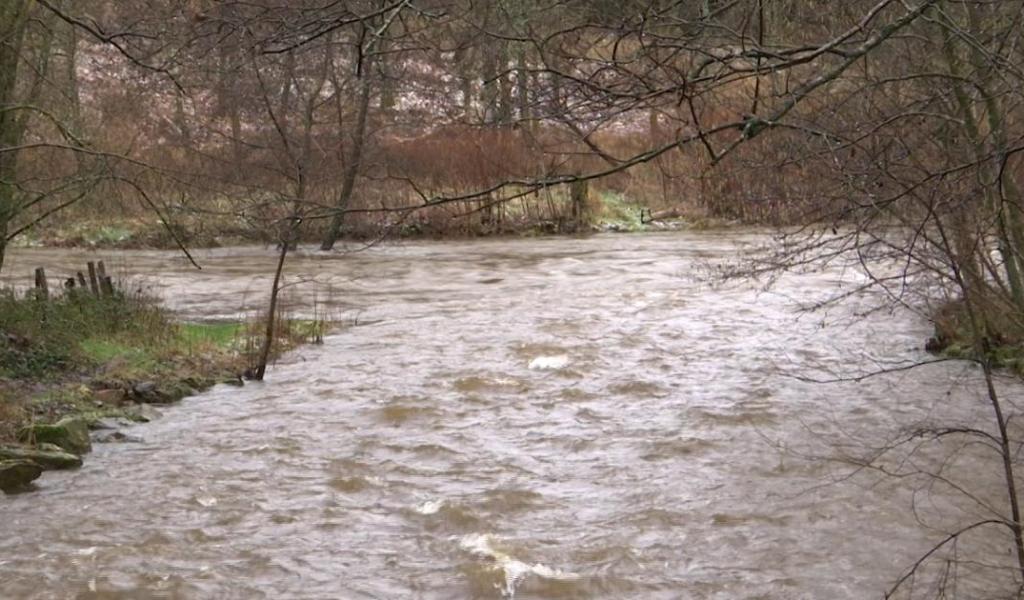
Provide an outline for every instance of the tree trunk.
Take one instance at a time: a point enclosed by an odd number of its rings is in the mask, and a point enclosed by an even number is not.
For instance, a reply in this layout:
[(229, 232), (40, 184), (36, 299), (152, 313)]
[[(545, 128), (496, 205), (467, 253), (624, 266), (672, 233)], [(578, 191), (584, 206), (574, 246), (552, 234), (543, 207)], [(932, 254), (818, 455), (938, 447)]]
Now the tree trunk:
[[(29, 8), (29, 0), (7, 0), (0, 3), (0, 148), (7, 148), (19, 145), (23, 131), (23, 121), (15, 111), (6, 109), (15, 104), (14, 98), (17, 84), (17, 78)], [(16, 204), (17, 199), (14, 184), (18, 152), (2, 152), (0, 156), (0, 271), (2, 271), (10, 224), (18, 212)]]
[(490, 124), (495, 122), (498, 118), (499, 106), (497, 75), (498, 71), (496, 51), (493, 47), (486, 47), (481, 49), (482, 55), (481, 73), (482, 79), (479, 89), (479, 95), (478, 102), (484, 123)]
[(275, 329), (277, 325), (277, 309), (282, 277), (287, 254), (295, 237), (295, 225), (293, 220), (293, 224), (289, 226), (287, 234), (282, 236), (275, 273), (272, 285), (267, 317), (265, 324), (265, 334), (259, 357), (251, 376), (252, 380), (263, 381), (275, 338)]
[(507, 125), (511, 123), (513, 119), (514, 107), (512, 83), (510, 75), (508, 71), (509, 67), (509, 50), (507, 42), (494, 42), (497, 46), (497, 65), (496, 74), (498, 77), (498, 94), (497, 123), (501, 125)]
[[(77, 135), (81, 133), (83, 126), (81, 119), (81, 101), (79, 80), (77, 71), (79, 35), (77, 27), (71, 25), (63, 24), (65, 31), (63, 38), (65, 49), (65, 78), (67, 86), (69, 128)], [(65, 0), (62, 9), (66, 12), (70, 12), (72, 0)]]
[(364, 75), (360, 83), (360, 91), (356, 127), (353, 133), (353, 147), (343, 173), (342, 187), (340, 191), (334, 208), (334, 212), (321, 246), (321, 250), (327, 251), (332, 249), (340, 236), (344, 222), (345, 212), (349, 205), (353, 194), (357, 177), (361, 168), (363, 150), (365, 142), (372, 87), (370, 80), (366, 75), (364, 70)]
[[(957, 259), (965, 277), (972, 286), (983, 286), (981, 271), (976, 253), (984, 245), (979, 245), (976, 222), (972, 215), (994, 214), (999, 242), (998, 247), (1003, 263), (1004, 275), (1009, 286), (1014, 303), (1020, 308), (1024, 298), (1024, 285), (1022, 281), (1013, 236), (997, 196), (990, 183), (982, 183), (983, 207), (967, 206), (961, 208), (954, 224), (960, 231), (955, 231)], [(967, 138), (970, 142), (973, 158), (979, 162), (979, 168), (987, 175), (985, 179), (990, 182), (994, 179), (995, 174), (990, 162), (983, 160), (987, 153), (985, 137), (981, 133), (975, 106), (961, 80), (963, 76), (960, 59), (953, 44), (955, 39), (953, 32), (946, 30), (943, 48), (945, 60), (953, 80), (952, 86), (959, 114), (955, 115), (962, 124)], [(991, 102), (984, 102), (976, 109), (987, 112), (996, 109)], [(987, 120), (990, 126), (998, 126), (1000, 119), (995, 115), (987, 114)], [(974, 84), (986, 98), (990, 96), (981, 81)], [(987, 323), (987, 315), (982, 311), (980, 318)]]
[(0, 272), (2, 272), (5, 259), (7, 243), (7, 232), (8, 228), (7, 223), (3, 221), (3, 217), (0, 215)]
[(462, 107), (462, 118), (464, 123), (469, 123), (473, 120), (472, 118), (474, 107), (474, 89), (475, 67), (473, 63), (473, 57), (469, 48), (458, 50), (456, 57), (456, 63), (458, 67)]
[(571, 206), (573, 225), (573, 231), (578, 233), (584, 231), (589, 222), (588, 197), (588, 182), (585, 180), (578, 180), (571, 183)]

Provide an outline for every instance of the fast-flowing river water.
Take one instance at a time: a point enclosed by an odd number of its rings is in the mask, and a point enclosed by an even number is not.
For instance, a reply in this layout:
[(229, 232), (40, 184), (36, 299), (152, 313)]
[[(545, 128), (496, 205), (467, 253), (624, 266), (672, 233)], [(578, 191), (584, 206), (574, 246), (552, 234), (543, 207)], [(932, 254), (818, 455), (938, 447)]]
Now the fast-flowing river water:
[[(857, 272), (788, 274), (768, 289), (762, 283), (709, 285), (706, 265), (736, 259), (744, 248), (767, 239), (756, 232), (681, 233), (459, 242), (411, 242), (330, 254), (300, 250), (288, 263), (295, 312), (310, 311), (313, 301), (342, 323), (321, 345), (302, 348), (279, 361), (264, 383), (217, 387), (165, 410), (163, 418), (132, 428), (142, 443), (98, 445), (80, 471), (45, 473), (34, 492), (0, 498), (0, 598), (56, 598), (503, 598), (877, 598), (955, 522), (985, 512), (934, 480), (859, 472), (836, 457), (861, 455), (919, 420), (983, 423), (989, 414), (976, 373), (967, 363), (950, 362), (839, 385), (807, 382), (928, 358), (921, 349), (930, 325), (907, 311), (870, 311), (880, 299), (860, 296), (827, 311), (808, 313), (796, 309), (857, 285)], [(16, 251), (4, 269), (17, 278), (42, 264), (53, 277), (98, 257), (159, 295), (186, 320), (224, 319), (264, 302), (273, 248), (233, 248), (196, 253), (204, 269), (196, 272), (175, 252)], [(966, 449), (957, 462), (970, 490), (1001, 508), (1000, 466)], [(1002, 382), (1004, 393), (1020, 395), (1015, 383)], [(998, 554), (1007, 548), (992, 531)]]

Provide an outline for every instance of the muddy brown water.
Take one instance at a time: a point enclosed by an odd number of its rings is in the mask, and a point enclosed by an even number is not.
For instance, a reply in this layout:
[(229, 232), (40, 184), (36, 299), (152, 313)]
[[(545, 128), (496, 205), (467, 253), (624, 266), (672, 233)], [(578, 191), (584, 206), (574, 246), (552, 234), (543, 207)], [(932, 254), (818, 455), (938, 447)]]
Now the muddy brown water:
[[(800, 380), (928, 358), (920, 349), (930, 326), (909, 312), (868, 312), (877, 299), (861, 298), (826, 312), (803, 314), (795, 308), (856, 284), (856, 272), (790, 274), (769, 290), (758, 284), (711, 286), (700, 279), (705, 263), (729, 260), (766, 238), (753, 231), (385, 245), (357, 253), (301, 251), (288, 263), (289, 274), (309, 280), (293, 291), (293, 311), (306, 312), (313, 301), (345, 324), (318, 346), (305, 347), (281, 360), (264, 383), (215, 388), (166, 410), (163, 418), (131, 430), (143, 443), (99, 445), (79, 472), (45, 473), (34, 492), (0, 498), (0, 597), (7, 598), (851, 598), (879, 597), (913, 560), (955, 525), (985, 512), (950, 489), (924, 479), (884, 477), (831, 460), (882, 443), (902, 427), (924, 420), (985, 423), (988, 415), (972, 367), (956, 361), (857, 382), (827, 385)], [(109, 268), (158, 294), (185, 319), (227, 319), (263, 300), (273, 249), (235, 248), (196, 253), (205, 270), (194, 272), (177, 253), (18, 250), (4, 269), (16, 280), (42, 264), (52, 276), (89, 259), (105, 258)], [(999, 508), (998, 468), (981, 452), (964, 450), (946, 470)], [(985, 538), (1006, 554), (1000, 532)], [(1005, 394), (1020, 395), (1016, 383), (1001, 382)], [(934, 465), (922, 450), (912, 464)]]

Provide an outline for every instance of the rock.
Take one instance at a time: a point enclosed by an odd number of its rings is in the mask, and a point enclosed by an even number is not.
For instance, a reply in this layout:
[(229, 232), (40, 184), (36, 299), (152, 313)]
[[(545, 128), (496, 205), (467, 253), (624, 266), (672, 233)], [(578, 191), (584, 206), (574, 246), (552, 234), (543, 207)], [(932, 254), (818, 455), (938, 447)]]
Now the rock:
[(105, 405), (119, 405), (125, 401), (125, 391), (118, 389), (101, 389), (93, 392), (93, 396), (95, 400)]
[(216, 380), (212, 378), (199, 376), (194, 376), (190, 377), (186, 377), (181, 382), (193, 389), (193, 393), (196, 390), (206, 390), (212, 387), (216, 384)]
[(115, 418), (105, 418), (99, 419), (90, 423), (90, 429), (94, 431), (114, 430), (135, 424), (135, 421), (124, 417), (119, 417)]
[(98, 443), (142, 443), (144, 439), (127, 434), (121, 431), (107, 431), (99, 434), (94, 437), (94, 441)]
[(137, 402), (148, 404), (170, 404), (178, 401), (187, 396), (194, 394), (195, 390), (187, 383), (183, 381), (174, 381), (163, 386), (159, 386), (152, 382), (144, 382), (133, 385), (132, 394)]
[(173, 402), (177, 402), (186, 397), (191, 396), (196, 394), (196, 389), (186, 380), (180, 380), (167, 384), (162, 390), (163, 394)]
[(160, 417), (161, 415), (160, 411), (148, 405), (143, 404), (131, 407), (125, 409), (125, 414), (127, 418), (136, 423), (145, 423), (150, 422)]
[(80, 457), (64, 451), (59, 447), (43, 443), (42, 447), (36, 448), (14, 447), (0, 447), (0, 460), (27, 460), (37, 464), (46, 470), (57, 470), (77, 468), (83, 464)]
[(937, 337), (932, 337), (927, 340), (925, 346), (925, 350), (930, 353), (940, 353), (950, 346), (949, 341), (942, 336), (935, 336)]
[(135, 401), (139, 403), (150, 404), (169, 404), (174, 401), (161, 391), (155, 388), (151, 390), (148, 387), (143, 390), (133, 390), (133, 396)]
[(30, 483), (39, 477), (43, 473), (43, 468), (39, 465), (29, 460), (22, 460), (0, 460), (0, 488), (5, 492), (10, 492), (25, 488)]
[(21, 441), (38, 444), (45, 443), (53, 444), (68, 452), (79, 455), (89, 452), (91, 447), (87, 422), (79, 417), (67, 417), (54, 424), (47, 425), (43, 424), (34, 424), (23, 429), (19, 434)]
[(112, 419), (106, 418), (102, 418), (91, 422), (88, 427), (92, 431), (99, 431), (116, 429), (120, 426)]
[(139, 402), (151, 402), (158, 403), (159, 397), (157, 386), (154, 382), (139, 382), (131, 386), (131, 395)]

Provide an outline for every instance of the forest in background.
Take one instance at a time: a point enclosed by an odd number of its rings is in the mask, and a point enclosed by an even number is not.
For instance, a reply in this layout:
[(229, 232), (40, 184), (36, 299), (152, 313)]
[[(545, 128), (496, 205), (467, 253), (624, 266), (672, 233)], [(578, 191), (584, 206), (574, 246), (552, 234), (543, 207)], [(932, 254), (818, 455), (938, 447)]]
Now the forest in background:
[[(386, 231), (467, 234), (515, 231), (530, 226), (570, 232), (595, 208), (641, 210), (783, 224), (844, 218), (850, 203), (883, 197), (896, 187), (891, 177), (869, 175), (873, 160), (901, 161), (893, 144), (916, 143), (906, 136), (944, 126), (940, 111), (928, 112), (934, 85), (943, 70), (954, 79), (963, 67), (935, 61), (936, 26), (923, 17), (874, 43), (870, 38), (906, 9), (895, 3), (831, 3), (789, 0), (746, 2), (242, 2), (220, 1), (127, 2), (22, 1), (5, 3), (0, 93), (3, 115), (3, 225), (10, 240), (38, 221), (53, 227), (128, 213), (151, 223), (160, 218), (201, 243), (204, 227), (258, 238), (299, 203), (306, 220), (303, 237), (319, 241), (339, 234), (374, 236)], [(586, 203), (574, 202), (569, 185), (577, 175), (593, 179)], [(754, 134), (769, 121), (778, 131), (767, 141)], [(995, 16), (985, 16), (990, 28), (1007, 29)]]

